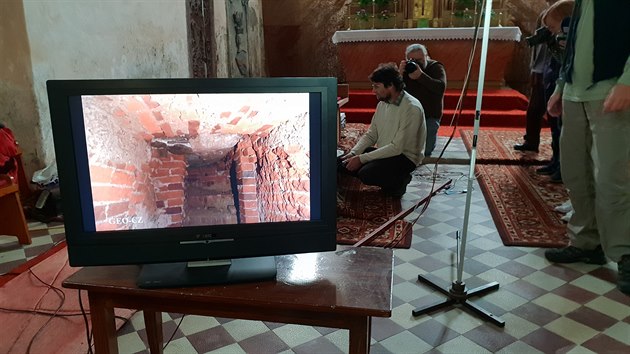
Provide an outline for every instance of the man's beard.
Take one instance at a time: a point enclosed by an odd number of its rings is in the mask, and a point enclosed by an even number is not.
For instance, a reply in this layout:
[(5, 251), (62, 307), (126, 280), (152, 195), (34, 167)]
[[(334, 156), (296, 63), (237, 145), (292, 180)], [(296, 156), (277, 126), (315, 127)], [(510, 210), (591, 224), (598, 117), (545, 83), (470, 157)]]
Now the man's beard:
[(377, 98), (379, 101), (388, 102), (391, 100), (391, 93), (387, 93), (387, 94), (388, 95), (384, 96), (377, 95)]

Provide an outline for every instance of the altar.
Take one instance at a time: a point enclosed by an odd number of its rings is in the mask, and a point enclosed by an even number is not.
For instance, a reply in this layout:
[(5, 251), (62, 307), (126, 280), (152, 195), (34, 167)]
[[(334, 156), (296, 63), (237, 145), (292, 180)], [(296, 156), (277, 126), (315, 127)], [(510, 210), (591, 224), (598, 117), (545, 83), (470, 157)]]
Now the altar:
[[(426, 46), (430, 57), (444, 64), (449, 88), (462, 88), (468, 68), (469, 56), (473, 43), (474, 27), (454, 27), (452, 28), (414, 28), (392, 29), (350, 30), (335, 32), (331, 41), (337, 46), (346, 81), (352, 89), (363, 88), (370, 88), (370, 83), (368, 77), (379, 63), (392, 62), (398, 63), (404, 59), (406, 46), (415, 43), (420, 43)], [(485, 86), (499, 88), (505, 86), (505, 75), (506, 69), (511, 61), (516, 44), (521, 38), (521, 30), (517, 27), (491, 27), (489, 31), (489, 41), (487, 61), (485, 76)], [(476, 85), (478, 77), (483, 29), (479, 27), (477, 49), (472, 68), (470, 85)]]

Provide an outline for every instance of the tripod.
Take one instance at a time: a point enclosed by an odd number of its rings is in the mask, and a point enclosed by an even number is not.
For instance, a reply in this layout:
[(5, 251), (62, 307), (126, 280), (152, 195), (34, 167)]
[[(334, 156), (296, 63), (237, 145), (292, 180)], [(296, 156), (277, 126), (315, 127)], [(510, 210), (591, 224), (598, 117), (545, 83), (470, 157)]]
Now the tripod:
[[(432, 287), (448, 297), (442, 302), (422, 308), (419, 308), (412, 311), (413, 316), (418, 316), (422, 314), (428, 313), (443, 307), (459, 304), (470, 310), (477, 315), (487, 320), (500, 327), (505, 327), (505, 321), (486, 310), (468, 300), (470, 297), (483, 295), (491, 291), (498, 289), (499, 284), (495, 281), (468, 291), (462, 279), (464, 264), (468, 225), (470, 216), (470, 212), (473, 183), (475, 176), (476, 149), (477, 145), (479, 128), (481, 106), (489, 35), (489, 30), (492, 1), (485, 0), (485, 8), (482, 47), (480, 62), (476, 107), (476, 112), (474, 122), (474, 130), (472, 143), (465, 209), (463, 229), (459, 259), (457, 263), (457, 278), (448, 289), (444, 286), (439, 286), (436, 280), (431, 280), (427, 277), (422, 275), (418, 275), (418, 280)], [(478, 27), (474, 29), (477, 31)]]

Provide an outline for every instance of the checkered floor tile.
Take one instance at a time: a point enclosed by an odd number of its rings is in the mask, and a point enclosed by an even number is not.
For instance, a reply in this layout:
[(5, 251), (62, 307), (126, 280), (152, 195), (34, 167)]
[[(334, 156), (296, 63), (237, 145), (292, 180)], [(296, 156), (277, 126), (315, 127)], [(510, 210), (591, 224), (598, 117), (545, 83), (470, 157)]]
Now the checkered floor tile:
[[(434, 175), (436, 188), (451, 178), (453, 186), (432, 198), (427, 209), (414, 226), (414, 235), (411, 249), (395, 249), (393, 312), (391, 318), (374, 318), (373, 323), (371, 353), (627, 353), (630, 349), (630, 298), (615, 288), (616, 264), (611, 263), (601, 266), (580, 264), (554, 265), (546, 261), (540, 248), (506, 247), (501, 242), (487, 206), (476, 182), (468, 188), (468, 165), (440, 165), (435, 174), (431, 164), (419, 167), (403, 199), (405, 206), (410, 206), (428, 194)], [(165, 341), (172, 337), (165, 349), (165, 353), (345, 353), (348, 346), (348, 332), (344, 330), (266, 322), (237, 320), (165, 313), (163, 317)], [(497, 281), (500, 289), (470, 300), (506, 321), (504, 329), (494, 326), (459, 305), (436, 310), (431, 313), (414, 317), (412, 311), (442, 300), (442, 295), (428, 286), (418, 282), (418, 275), (435, 278), (449, 286), (458, 276), (456, 265), (463, 235), (462, 231), (467, 193), (472, 193), (465, 249), (465, 260), (461, 279), (469, 289)], [(44, 225), (33, 223), (34, 243), (26, 248), (18, 245), (14, 238), (0, 236), (0, 271), (5, 272), (58, 241), (55, 236), (64, 230), (58, 226), (47, 229)], [(122, 353), (148, 353), (142, 313), (137, 313), (119, 331), (118, 342)], [(465, 150), (459, 139), (450, 148), (457, 159)], [(407, 216), (407, 220), (415, 220), (419, 210)]]

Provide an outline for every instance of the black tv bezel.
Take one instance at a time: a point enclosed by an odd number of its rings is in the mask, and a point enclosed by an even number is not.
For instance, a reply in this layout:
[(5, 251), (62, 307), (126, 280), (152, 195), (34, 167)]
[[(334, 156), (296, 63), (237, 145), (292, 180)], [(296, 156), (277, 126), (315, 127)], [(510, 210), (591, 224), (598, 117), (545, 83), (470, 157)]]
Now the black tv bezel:
[[(49, 104), (59, 176), (66, 237), (70, 264), (76, 266), (138, 264), (180, 262), (214, 259), (253, 257), (336, 250), (336, 177), (337, 82), (335, 78), (309, 77), (305, 78), (148, 79), (90, 80), (47, 80)], [(218, 225), (178, 228), (151, 229), (108, 232), (88, 232), (83, 224), (84, 218), (80, 206), (83, 196), (79, 187), (81, 178), (90, 178), (79, 174), (88, 161), (80, 162), (76, 158), (82, 153), (73, 142), (78, 129), (84, 129), (71, 116), (71, 98), (85, 95), (207, 93), (243, 93), (247, 92), (270, 92), (283, 93), (304, 92), (320, 94), (321, 126), (318, 149), (314, 149), (315, 142), (311, 142), (312, 153), (319, 153), (321, 213), (319, 220), (273, 223)]]

